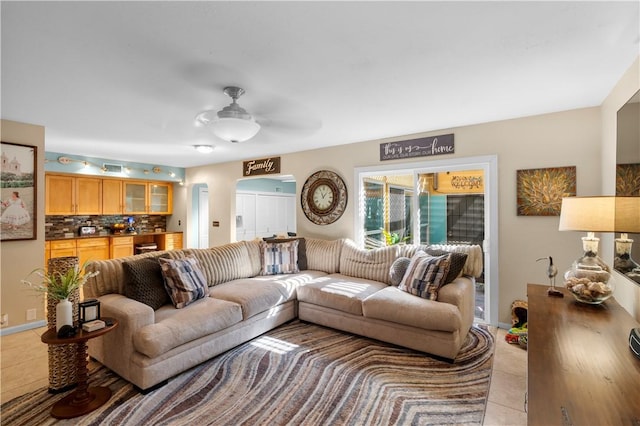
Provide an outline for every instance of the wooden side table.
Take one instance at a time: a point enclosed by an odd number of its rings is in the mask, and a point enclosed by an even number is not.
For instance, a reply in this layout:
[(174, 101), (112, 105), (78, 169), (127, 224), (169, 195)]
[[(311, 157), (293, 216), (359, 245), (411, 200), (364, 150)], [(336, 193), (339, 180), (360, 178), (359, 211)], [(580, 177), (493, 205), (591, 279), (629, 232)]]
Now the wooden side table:
[(75, 336), (67, 338), (58, 338), (55, 328), (48, 329), (41, 337), (41, 342), (51, 345), (76, 344), (76, 357), (77, 379), (78, 381), (76, 390), (53, 405), (51, 411), (52, 416), (59, 419), (67, 419), (77, 417), (89, 413), (107, 402), (110, 398), (112, 393), (110, 389), (106, 387), (93, 387), (89, 388), (87, 384), (88, 374), (87, 340), (104, 335), (118, 326), (117, 320), (110, 318), (101, 318), (101, 320), (112, 323), (101, 329), (91, 332), (86, 332), (79, 328)]

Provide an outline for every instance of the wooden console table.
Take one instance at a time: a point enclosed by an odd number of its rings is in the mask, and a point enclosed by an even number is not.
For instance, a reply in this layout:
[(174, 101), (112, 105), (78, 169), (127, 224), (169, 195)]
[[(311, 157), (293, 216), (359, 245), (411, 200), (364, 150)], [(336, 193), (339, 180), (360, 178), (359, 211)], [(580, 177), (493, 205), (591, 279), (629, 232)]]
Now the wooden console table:
[(528, 298), (528, 400), (527, 415), (528, 425), (640, 425), (640, 360), (633, 355), (628, 346), (628, 337), (631, 329), (640, 326), (612, 297), (600, 305), (588, 305), (577, 302), (572, 295), (563, 288), (564, 298), (546, 296), (548, 286), (529, 284), (527, 288)]
[(50, 345), (71, 344), (76, 344), (76, 363), (78, 384), (76, 390), (53, 405), (51, 411), (53, 417), (61, 419), (67, 419), (77, 417), (89, 413), (102, 405), (110, 399), (112, 394), (110, 389), (106, 387), (88, 387), (87, 383), (88, 377), (88, 367), (87, 348), (86, 344), (88, 340), (102, 335), (114, 329), (118, 324), (117, 320), (109, 318), (100, 318), (105, 322), (108, 320), (112, 323), (101, 329), (91, 332), (87, 332), (79, 329), (75, 336), (67, 338), (58, 338), (55, 327), (48, 329), (41, 337), (41, 341)]

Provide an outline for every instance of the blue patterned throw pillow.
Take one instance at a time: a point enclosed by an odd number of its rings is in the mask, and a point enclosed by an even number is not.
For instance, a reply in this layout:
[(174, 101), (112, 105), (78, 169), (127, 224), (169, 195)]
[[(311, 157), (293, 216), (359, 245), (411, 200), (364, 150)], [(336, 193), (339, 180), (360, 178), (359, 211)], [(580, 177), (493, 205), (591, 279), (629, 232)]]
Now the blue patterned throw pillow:
[(261, 275), (267, 275), (286, 274), (297, 273), (300, 271), (298, 265), (298, 240), (284, 242), (261, 242)]
[(207, 295), (207, 286), (205, 277), (198, 265), (197, 259), (193, 257), (187, 257), (179, 259), (171, 259), (159, 258), (159, 260), (167, 291), (175, 307), (179, 309), (185, 307), (196, 300), (203, 298)]

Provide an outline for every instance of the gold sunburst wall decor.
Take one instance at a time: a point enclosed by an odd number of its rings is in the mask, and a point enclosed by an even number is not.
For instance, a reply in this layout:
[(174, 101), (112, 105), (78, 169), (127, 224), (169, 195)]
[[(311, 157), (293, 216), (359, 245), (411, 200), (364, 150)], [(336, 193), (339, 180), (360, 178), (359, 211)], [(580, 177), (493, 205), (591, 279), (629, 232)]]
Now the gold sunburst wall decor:
[(640, 196), (640, 163), (633, 163), (631, 164), (618, 164), (616, 168), (616, 195), (621, 196)]
[(567, 167), (543, 168), (535, 169), (517, 170), (517, 216), (559, 216), (563, 197), (576, 196), (576, 166), (569, 166)]

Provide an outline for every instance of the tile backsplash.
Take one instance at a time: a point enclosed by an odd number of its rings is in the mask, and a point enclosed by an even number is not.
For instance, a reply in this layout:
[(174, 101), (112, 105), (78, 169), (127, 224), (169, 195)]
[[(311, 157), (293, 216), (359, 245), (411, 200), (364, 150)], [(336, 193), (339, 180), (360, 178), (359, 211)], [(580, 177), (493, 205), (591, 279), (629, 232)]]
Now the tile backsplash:
[(166, 216), (162, 215), (121, 215), (109, 216), (105, 215), (95, 216), (59, 216), (49, 215), (45, 217), (45, 240), (64, 238), (71, 233), (76, 237), (78, 233), (79, 226), (91, 225), (96, 226), (97, 233), (107, 235), (111, 234), (111, 225), (120, 223), (127, 224), (126, 220), (130, 217), (134, 218), (134, 226), (139, 233), (152, 232), (159, 228), (166, 231)]

